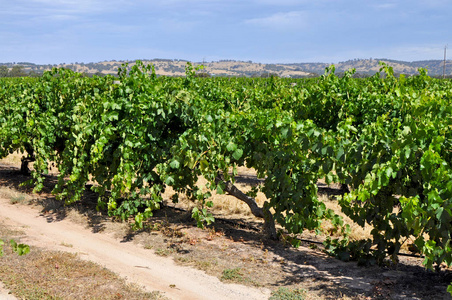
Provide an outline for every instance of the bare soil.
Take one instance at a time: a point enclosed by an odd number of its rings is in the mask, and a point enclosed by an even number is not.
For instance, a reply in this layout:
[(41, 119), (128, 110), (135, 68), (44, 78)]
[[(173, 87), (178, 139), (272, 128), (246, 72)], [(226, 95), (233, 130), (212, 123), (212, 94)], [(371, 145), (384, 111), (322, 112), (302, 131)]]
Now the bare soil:
[[(451, 274), (445, 271), (436, 273), (425, 270), (422, 266), (422, 259), (414, 257), (401, 257), (399, 264), (389, 264), (385, 267), (360, 267), (354, 262), (343, 262), (328, 256), (322, 251), (321, 245), (305, 242), (297, 250), (283, 243), (265, 239), (260, 231), (260, 223), (248, 219), (245, 223), (242, 218), (218, 215), (215, 224), (203, 230), (196, 227), (189, 212), (167, 206), (158, 211), (142, 231), (131, 231), (129, 224), (114, 222), (103, 213), (95, 211), (96, 195), (88, 191), (83, 200), (68, 207), (56, 201), (50, 193), (55, 178), (48, 176), (45, 190), (39, 194), (31, 194), (31, 189), (20, 187), (20, 183), (30, 178), (21, 175), (16, 166), (0, 165), (0, 186), (19, 191), (28, 197), (0, 195), (0, 223), (13, 229), (23, 231), (20, 241), (35, 247), (52, 250), (76, 253), (80, 258), (98, 263), (148, 291), (159, 291), (169, 299), (268, 299), (271, 293), (281, 287), (305, 290), (306, 299), (452, 299), (446, 291), (447, 286), (452, 280)], [(307, 232), (300, 237), (307, 239), (315, 238), (312, 233)], [(325, 187), (326, 192), (334, 194), (338, 191)]]

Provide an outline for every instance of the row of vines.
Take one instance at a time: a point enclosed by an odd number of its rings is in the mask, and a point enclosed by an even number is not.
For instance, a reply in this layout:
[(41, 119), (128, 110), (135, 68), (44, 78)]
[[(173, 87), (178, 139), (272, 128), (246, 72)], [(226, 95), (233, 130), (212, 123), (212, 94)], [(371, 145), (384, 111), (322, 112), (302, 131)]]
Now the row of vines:
[[(173, 201), (183, 194), (199, 204), (192, 212), (199, 224), (212, 222), (213, 218), (209, 211), (211, 191), (233, 194), (248, 203), (254, 215), (265, 218), (265, 230), (270, 237), (276, 237), (275, 221), (290, 234), (297, 234), (306, 229), (319, 230), (324, 219), (330, 219), (344, 235), (341, 239), (327, 239), (327, 250), (343, 259), (356, 259), (381, 263), (389, 256), (396, 260), (403, 243), (410, 239), (425, 258), (424, 265), (429, 268), (452, 264), (451, 234), (452, 230), (452, 81), (430, 78), (422, 68), (418, 76), (396, 78), (391, 68), (383, 64), (379, 73), (367, 79), (353, 79), (353, 70), (340, 77), (334, 75), (334, 67), (329, 67), (321, 78), (301, 80), (275, 78), (261, 79), (239, 78), (198, 78), (194, 69), (188, 64), (185, 78), (157, 77), (151, 67), (138, 62), (132, 67), (121, 68), (117, 76), (87, 78), (69, 70), (55, 69), (38, 78), (0, 80), (0, 158), (19, 150), (24, 154), (23, 172), (27, 171), (26, 162), (35, 160), (32, 180), (38, 192), (41, 188), (50, 163), (55, 164), (59, 171), (58, 182), (54, 190), (57, 197), (69, 203), (80, 200), (89, 180), (96, 183), (90, 188), (99, 194), (98, 206), (121, 219), (134, 218), (137, 228), (159, 208), (165, 188), (172, 187), (176, 192)], [(317, 198), (317, 182), (321, 179), (342, 185), (347, 192), (339, 201), (342, 211), (360, 226), (372, 225), (372, 239), (351, 241), (347, 237), (347, 227), (340, 218)], [(234, 178), (240, 165), (255, 169), (264, 183), (245, 195), (234, 187)], [(259, 190), (269, 199), (262, 208), (258, 206), (253, 198)], [(200, 188), (195, 184), (201, 175), (208, 181), (206, 187)]]

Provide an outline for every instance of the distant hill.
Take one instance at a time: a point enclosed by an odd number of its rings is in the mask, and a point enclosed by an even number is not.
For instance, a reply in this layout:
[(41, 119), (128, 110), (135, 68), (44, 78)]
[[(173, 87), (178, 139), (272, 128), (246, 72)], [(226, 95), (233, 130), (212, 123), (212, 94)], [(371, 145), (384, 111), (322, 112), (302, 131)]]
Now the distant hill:
[[(283, 77), (313, 77), (323, 74), (325, 70), (330, 64), (324, 63), (301, 63), (279, 64), (270, 64), (256, 63), (249, 61), (220, 60), (222, 61), (210, 62), (204, 63), (205, 68), (202, 72), (208, 73), (212, 76), (237, 76), (256, 77), (274, 74)], [(443, 60), (433, 60), (409, 62), (386, 59), (354, 59), (335, 64), (337, 74), (342, 73), (352, 68), (356, 69), (357, 76), (366, 76), (374, 74), (380, 70), (379, 61), (382, 61), (393, 67), (395, 74), (416, 75), (419, 68), (427, 68), (430, 76), (439, 76), (443, 74)], [(77, 72), (92, 74), (109, 74), (116, 75), (119, 67), (125, 63), (129, 63), (129, 66), (133, 66), (136, 61), (106, 61), (94, 63), (64, 63), (56, 65), (40, 65), (28, 62), (6, 63), (0, 63), (0, 65), (5, 65), (11, 69), (14, 65), (18, 65), (22, 66), (25, 72), (41, 73), (54, 67), (62, 67), (71, 69)], [(157, 75), (176, 76), (183, 76), (185, 73), (186, 60), (157, 59), (148, 60), (141, 60), (146, 64), (154, 64)], [(452, 60), (446, 61), (446, 75), (452, 75)], [(200, 62), (195, 62), (194, 65), (200, 65)]]
[[(443, 68), (444, 60), (436, 60), (418, 61), (410, 62), (386, 59), (355, 59), (335, 64), (336, 73), (345, 71), (354, 68), (356, 72), (365, 75), (372, 75), (379, 71), (380, 67), (379, 63), (380, 61), (384, 62), (393, 68), (395, 73), (411, 75), (418, 74), (418, 68), (425, 68), (428, 70), (428, 74), (432, 76), (438, 76), (443, 75)], [(325, 71), (323, 70), (330, 64), (321, 63), (299, 63), (290, 65), (295, 65), (306, 71), (321, 74)], [(448, 60), (446, 63), (446, 75), (452, 75), (452, 61)]]

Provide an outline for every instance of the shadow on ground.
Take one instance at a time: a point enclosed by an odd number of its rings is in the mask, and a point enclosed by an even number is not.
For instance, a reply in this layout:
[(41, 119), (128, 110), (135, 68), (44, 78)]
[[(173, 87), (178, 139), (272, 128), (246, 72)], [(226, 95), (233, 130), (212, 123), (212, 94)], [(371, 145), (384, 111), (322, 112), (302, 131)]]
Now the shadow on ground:
[[(278, 270), (278, 275), (271, 284), (275, 288), (282, 286), (301, 286), (328, 299), (348, 297), (352, 299), (452, 299), (445, 291), (452, 278), (451, 272), (431, 272), (424, 269), (419, 258), (402, 258), (398, 264), (389, 264), (384, 267), (360, 267), (354, 262), (343, 262), (328, 256), (314, 243), (304, 242), (300, 248), (296, 249), (288, 246), (283, 243), (266, 239), (260, 231), (262, 223), (256, 222), (246, 222), (240, 219), (233, 219), (226, 216), (217, 216), (215, 224), (209, 227), (215, 232), (222, 232), (225, 238), (238, 245), (246, 245), (237, 253), (245, 252), (250, 249), (264, 253), (270, 253), (268, 265)], [(89, 185), (81, 201), (65, 206), (63, 202), (56, 200), (51, 192), (56, 182), (56, 176), (46, 176), (43, 190), (34, 201), (42, 207), (41, 214), (49, 222), (58, 222), (68, 217), (69, 210), (73, 209), (87, 217), (89, 226), (94, 233), (104, 230), (106, 221), (110, 220), (106, 212), (100, 212), (96, 210), (97, 202), (97, 195), (89, 190)], [(190, 212), (164, 205), (160, 210), (156, 211), (152, 221), (158, 220), (166, 222), (173, 226), (188, 228), (195, 228), (195, 223), (191, 218)], [(0, 185), (10, 187), (26, 193), (32, 193), (32, 187), (21, 185), (32, 177), (22, 175), (17, 168), (0, 165)], [(319, 184), (319, 193), (332, 197), (342, 194), (340, 189)], [(139, 231), (129, 231), (122, 238), (122, 242), (132, 242), (139, 234), (151, 230), (147, 229)], [(249, 184), (259, 184), (261, 180), (250, 176), (239, 176), (237, 181)], [(169, 247), (175, 244), (168, 241)]]
[[(98, 196), (97, 194), (89, 190), (91, 186), (87, 185), (82, 200), (69, 205), (65, 205), (64, 201), (57, 200), (52, 192), (57, 182), (57, 176), (45, 175), (44, 187), (41, 192), (38, 193), (40, 197), (35, 197), (32, 202), (42, 207), (40, 215), (45, 218), (49, 223), (56, 222), (66, 219), (70, 210), (74, 210), (87, 217), (89, 226), (94, 233), (102, 231), (105, 227), (104, 222), (110, 219), (105, 211), (104, 212), (96, 210)], [(25, 183), (33, 178), (31, 176), (23, 175), (18, 168), (15, 168), (10, 166), (0, 165), (0, 185), (7, 187), (12, 188), (24, 193), (33, 194), (33, 186)]]

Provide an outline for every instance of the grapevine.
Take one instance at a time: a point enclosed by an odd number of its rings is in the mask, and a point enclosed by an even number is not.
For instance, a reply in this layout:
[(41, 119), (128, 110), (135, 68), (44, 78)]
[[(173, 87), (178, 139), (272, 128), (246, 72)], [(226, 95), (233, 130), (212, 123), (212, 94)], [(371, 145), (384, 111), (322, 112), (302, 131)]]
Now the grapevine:
[[(271, 238), (277, 237), (275, 224), (279, 224), (287, 233), (297, 235), (307, 229), (320, 231), (323, 220), (329, 219), (344, 236), (339, 239), (326, 238), (327, 251), (345, 260), (356, 259), (363, 263), (384, 263), (388, 255), (394, 262), (405, 241), (412, 239), (417, 251), (425, 256), (424, 264), (428, 269), (439, 268), (440, 264), (452, 265), (451, 233), (452, 229), (452, 81), (429, 78), (426, 70), (420, 69), (418, 76), (396, 78), (391, 67), (382, 63), (380, 72), (367, 79), (354, 79), (352, 69), (339, 78), (330, 66), (320, 78), (301, 80), (277, 78), (201, 78), (196, 76), (196, 69), (187, 64), (186, 78), (157, 77), (152, 67), (138, 62), (132, 67), (124, 66), (116, 76), (87, 78), (69, 70), (55, 69), (38, 78), (0, 80), (0, 158), (19, 150), (24, 156), (23, 172), (27, 171), (26, 162), (35, 161), (32, 176), (36, 191), (41, 189), (49, 164), (54, 163), (59, 170), (58, 183), (53, 192), (67, 203), (79, 201), (89, 181), (94, 182), (92, 189), (99, 194), (97, 207), (107, 209), (111, 215), (123, 220), (133, 217), (138, 229), (161, 205), (163, 192), (169, 187), (175, 190), (174, 203), (182, 193), (197, 204), (192, 213), (199, 226), (215, 221), (210, 210), (212, 192), (231, 194), (246, 203), (254, 215), (265, 220), (264, 229)], [(360, 226), (372, 226), (372, 239), (349, 241), (344, 221), (317, 198), (317, 182), (323, 179), (328, 184), (341, 184), (346, 192), (339, 200), (342, 211)], [(246, 194), (235, 186), (237, 167), (253, 168), (264, 183)], [(259, 190), (268, 198), (262, 207), (257, 204), (255, 196)], [(205, 188), (195, 185), (201, 176), (207, 180)]]

